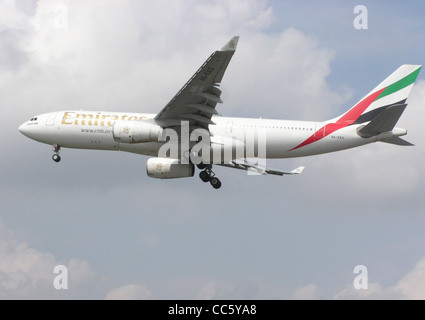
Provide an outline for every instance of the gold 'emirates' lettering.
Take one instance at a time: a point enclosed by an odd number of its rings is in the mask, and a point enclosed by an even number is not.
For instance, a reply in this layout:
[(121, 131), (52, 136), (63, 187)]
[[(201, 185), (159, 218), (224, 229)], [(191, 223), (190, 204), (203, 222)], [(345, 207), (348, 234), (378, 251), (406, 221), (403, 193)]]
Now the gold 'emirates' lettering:
[[(86, 123), (85, 119), (89, 117), (90, 118), (91, 118), (92, 120), (93, 116), (92, 114), (86, 115), (88, 114), (77, 114), (75, 120), (75, 125), (78, 125), (79, 119), (82, 118), (81, 123), (81, 125), (86, 125)], [(88, 125), (92, 125), (92, 121), (89, 121)]]
[(72, 116), (69, 114), (73, 114), (73, 112), (65, 112), (62, 120), (62, 124), (73, 124), (73, 123), (71, 120), (69, 123), (69, 119), (72, 119)]
[(111, 118), (113, 120), (108, 122), (108, 126), (111, 126), (112, 127), (115, 122), (115, 121), (119, 119), (119, 116), (115, 115), (112, 115)]
[(105, 124), (110, 127), (112, 127), (114, 123), (118, 120), (124, 120), (133, 121), (147, 119), (143, 116), (133, 116), (121, 115), (123, 116), (115, 115), (98, 113), (94, 114), (90, 113), (65, 112), (63, 116), (62, 123), (64, 125), (71, 125), (94, 126), (105, 126)]

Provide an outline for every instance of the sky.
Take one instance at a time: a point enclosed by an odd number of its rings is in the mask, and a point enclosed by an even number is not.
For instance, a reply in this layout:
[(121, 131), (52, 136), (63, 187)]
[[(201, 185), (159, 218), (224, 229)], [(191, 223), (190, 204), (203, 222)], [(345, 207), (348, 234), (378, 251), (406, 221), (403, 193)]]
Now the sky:
[[(271, 168), (290, 170), (302, 165), (307, 169), (299, 176), (251, 176), (242, 171), (219, 167), (214, 169), (224, 185), (216, 191), (196, 177), (165, 181), (148, 178), (145, 169), (147, 157), (121, 152), (62, 149), (60, 164), (53, 163), (51, 146), (36, 143), (17, 132), (18, 126), (38, 114), (69, 109), (151, 113), (159, 112), (214, 50), (221, 48), (234, 34), (241, 37), (221, 85), (223, 103), (218, 110), (224, 116), (322, 121), (335, 117), (346, 111), (402, 64), (423, 64), (425, 55), (425, 9), (420, 1), (318, 1), (236, 0), (210, 1), (190, 0), (122, 1), (0, 0), (0, 107), (2, 111), (0, 173), (0, 299), (425, 299), (425, 204), (423, 195), (425, 171), (421, 161), (425, 155), (425, 141), (421, 124), (425, 98), (425, 76), (420, 74), (408, 100), (409, 105), (397, 125), (408, 129), (407, 139), (416, 147), (403, 147), (378, 143), (336, 153), (304, 158), (266, 161)], [(367, 267), (368, 289), (356, 290), (354, 268), (360, 265)], [(67, 267), (68, 289), (56, 289), (54, 268), (59, 265)], [(356, 29), (354, 8), (361, 4), (367, 8), (367, 29)]]

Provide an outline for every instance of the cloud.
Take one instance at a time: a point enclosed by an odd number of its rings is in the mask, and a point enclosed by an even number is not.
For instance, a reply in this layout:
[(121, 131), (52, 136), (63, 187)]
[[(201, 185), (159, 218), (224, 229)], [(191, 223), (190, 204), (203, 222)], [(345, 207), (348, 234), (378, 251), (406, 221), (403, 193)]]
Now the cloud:
[[(327, 116), (330, 109), (347, 98), (328, 88), (325, 80), (329, 73), (333, 52), (320, 46), (317, 39), (292, 28), (272, 34), (266, 34), (265, 30), (275, 19), (272, 7), (265, 1), (220, 1), (205, 3), (197, 1), (149, 2), (124, 1), (114, 10), (110, 10), (109, 1), (94, 5), (79, 1), (68, 1), (56, 2), (44, 0), (37, 2), (34, 15), (28, 17), (17, 6), (8, 14), (16, 19), (5, 20), (6, 32), (14, 34), (3, 38), (6, 55), (1, 65), (22, 69), (21, 73), (8, 75), (2, 85), (11, 89), (10, 95), (19, 87), (24, 96), (13, 95), (15, 103), (29, 110), (31, 101), (38, 101), (40, 111), (52, 111), (60, 100), (62, 108), (110, 108), (121, 111), (158, 112), (187, 80), (212, 51), (220, 47), (234, 34), (242, 35), (240, 46), (225, 78), (224, 94), (232, 97), (221, 112), (225, 115), (227, 110), (244, 112), (247, 100), (259, 108), (251, 116), (274, 116), (282, 114), (272, 111), (284, 109), (294, 117), (310, 115), (321, 117)], [(163, 10), (164, 4), (171, 9)], [(16, 24), (20, 19), (26, 22)], [(297, 108), (302, 104), (307, 108)], [(175, 33), (177, 27), (181, 32)]]
[(119, 288), (113, 289), (107, 293), (105, 299), (108, 300), (143, 300), (152, 299), (153, 295), (147, 287), (138, 285), (130, 284), (131, 285), (126, 285)]
[(425, 300), (425, 256), (419, 260), (413, 269), (405, 276), (400, 280), (392, 290), (399, 293), (407, 299), (421, 300)]
[(298, 288), (294, 291), (293, 298), (297, 300), (315, 300), (323, 298), (323, 294), (321, 290), (317, 285), (313, 284), (308, 284), (310, 285), (303, 286)]
[[(231, 85), (231, 89), (227, 90), (222, 94), (229, 95), (229, 102), (224, 98), (225, 102), (230, 106), (237, 105), (230, 110), (245, 116), (307, 120), (324, 120), (331, 117), (333, 109), (344, 102), (349, 96), (335, 92), (328, 86), (326, 79), (330, 72), (330, 64), (335, 54), (330, 50), (320, 46), (316, 38), (309, 36), (294, 28), (289, 28), (274, 34), (253, 33), (240, 40), (240, 44), (224, 81)], [(254, 107), (247, 109), (246, 105)]]
[(15, 296), (24, 296), (33, 291), (39, 288), (40, 284), (44, 286), (48, 283), (52, 284), (53, 278), (53, 269), (56, 264), (53, 254), (43, 253), (28, 247), (26, 243), (19, 242), (13, 239), (11, 232), (0, 222), (0, 295), (4, 298)]
[(259, 289), (257, 284), (249, 280), (244, 279), (237, 282), (233, 289), (230, 293), (228, 297), (225, 299), (243, 299), (247, 300), (254, 299), (258, 298), (259, 293)]
[(364, 290), (356, 290), (352, 284), (347, 285), (347, 287), (340, 292), (334, 295), (332, 299), (397, 299), (420, 300), (425, 299), (425, 257), (422, 257), (410, 271), (404, 276), (393, 286), (383, 286), (376, 282), (368, 284), (368, 289)]
[[(71, 259), (68, 263), (63, 263), (57, 260), (53, 254), (39, 251), (28, 246), (27, 243), (15, 240), (11, 231), (7, 229), (0, 220), (0, 298), (5, 299), (33, 299), (69, 297), (75, 297), (82, 293), (81, 290), (92, 280), (94, 273), (87, 262), (76, 259)], [(54, 273), (55, 266), (64, 264), (68, 268), (69, 282), (69, 292), (64, 293), (63, 290), (56, 290), (53, 284), (54, 278), (59, 275)]]
[(196, 299), (203, 300), (211, 300), (215, 298), (216, 298), (218, 286), (219, 285), (215, 282), (213, 282), (211, 281), (202, 286), (199, 290), (197, 294)]
[(370, 299), (382, 299), (385, 295), (385, 298), (391, 298), (389, 297), (395, 298), (392, 292), (385, 292), (385, 288), (384, 290), (379, 283), (369, 283), (367, 289), (355, 289), (353, 284), (347, 285), (347, 287), (340, 292), (334, 295), (332, 299), (341, 300), (348, 300), (363, 299), (361, 300)]

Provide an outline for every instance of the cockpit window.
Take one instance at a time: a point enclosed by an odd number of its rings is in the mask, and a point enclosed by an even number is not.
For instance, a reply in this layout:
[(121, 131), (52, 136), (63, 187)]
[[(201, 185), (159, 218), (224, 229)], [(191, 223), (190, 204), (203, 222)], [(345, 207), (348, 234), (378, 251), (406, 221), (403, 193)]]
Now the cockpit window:
[(31, 118), (30, 121), (37, 121), (37, 117), (33, 117), (35, 118)]

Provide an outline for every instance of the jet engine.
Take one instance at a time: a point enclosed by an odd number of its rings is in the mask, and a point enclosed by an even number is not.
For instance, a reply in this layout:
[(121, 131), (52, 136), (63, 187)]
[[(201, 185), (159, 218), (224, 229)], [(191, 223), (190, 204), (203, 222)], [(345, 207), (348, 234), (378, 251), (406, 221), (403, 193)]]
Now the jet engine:
[(157, 142), (159, 137), (162, 132), (163, 128), (153, 123), (148, 122), (144, 121), (116, 121), (113, 126), (113, 137), (116, 142), (125, 143), (138, 143), (153, 142)]
[(163, 158), (151, 158), (147, 160), (146, 169), (147, 175), (152, 178), (167, 179), (178, 178), (191, 177), (194, 175), (195, 169), (193, 164), (181, 164), (179, 160), (175, 159)]

